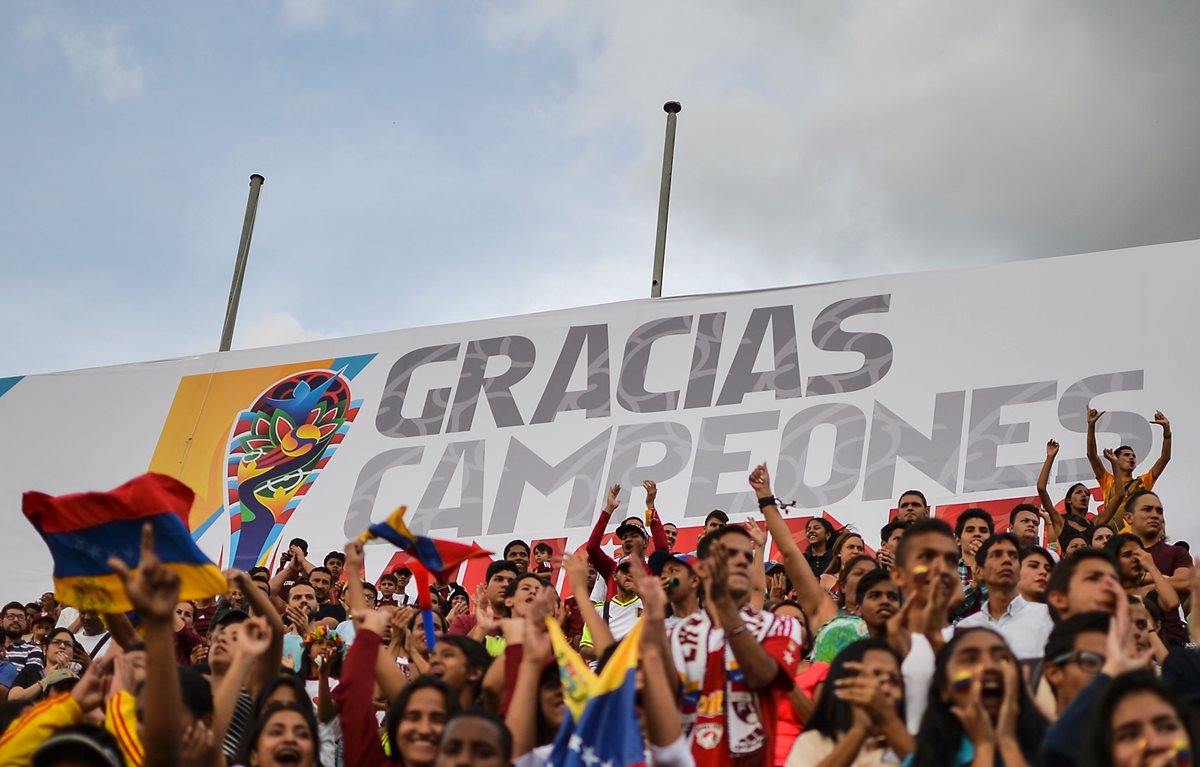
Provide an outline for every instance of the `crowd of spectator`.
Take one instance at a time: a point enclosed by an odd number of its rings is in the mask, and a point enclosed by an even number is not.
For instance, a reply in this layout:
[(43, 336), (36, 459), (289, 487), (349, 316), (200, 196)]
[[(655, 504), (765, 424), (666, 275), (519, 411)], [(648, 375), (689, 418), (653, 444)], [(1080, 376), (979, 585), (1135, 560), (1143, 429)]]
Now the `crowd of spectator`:
[[(452, 582), (432, 585), (431, 612), (419, 605), (412, 570), (402, 567), (365, 582), (363, 545), (354, 540), (316, 562), (304, 540), (292, 540), (275, 570), (228, 571), (229, 594), (207, 600), (179, 601), (180, 578), (157, 558), (148, 526), (139, 562), (111, 561), (136, 611), (102, 616), (58, 604), (53, 593), (4, 606), (0, 691), (0, 766), (222, 765), (312, 767), (547, 765), (565, 713), (564, 690), (550, 634), (554, 624), (593, 668), (602, 669), (623, 641), (638, 643), (637, 716), (647, 764), (659, 767), (867, 767), (871, 765), (1191, 767), (1200, 707), (1200, 655), (1190, 633), (1200, 622), (1188, 620), (1199, 576), (1184, 542), (1168, 543), (1164, 501), (1153, 489), (1171, 457), (1171, 423), (1158, 411), (1150, 421), (1161, 428), (1162, 453), (1142, 474), (1131, 447), (1098, 452), (1094, 428), (1102, 413), (1089, 408), (1086, 451), (1104, 501), (1096, 510), (1091, 489), (1078, 483), (1056, 502), (1047, 489), (1059, 446), (1050, 440), (1037, 488), (1040, 503), (1017, 504), (1003, 520), (980, 508), (939, 519), (920, 490), (904, 491), (872, 551), (862, 533), (815, 516), (794, 536), (763, 464), (748, 475), (758, 508), (711, 511), (698, 540), (688, 541), (656, 511), (657, 486), (645, 480), (645, 512), (619, 519), (615, 547), (603, 545), (620, 505), (621, 487), (612, 486), (585, 547), (558, 560), (550, 545), (511, 541), (472, 594)], [(579, 765), (607, 767), (592, 743), (577, 743)], [(560, 565), (569, 586), (565, 597), (552, 585)]]

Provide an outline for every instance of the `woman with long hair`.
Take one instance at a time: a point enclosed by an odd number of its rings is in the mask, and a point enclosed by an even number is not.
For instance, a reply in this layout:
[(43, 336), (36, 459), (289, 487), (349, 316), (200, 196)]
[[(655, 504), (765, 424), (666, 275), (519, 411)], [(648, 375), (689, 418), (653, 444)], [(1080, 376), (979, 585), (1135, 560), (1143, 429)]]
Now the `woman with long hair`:
[(1118, 675), (1094, 703), (1088, 735), (1084, 742), (1079, 764), (1091, 767), (1121, 767), (1172, 766), (1191, 762), (1192, 750), (1199, 737), (1195, 719), (1178, 695), (1174, 695), (1169, 686), (1150, 671), (1139, 671)]
[(46, 697), (51, 690), (60, 691), (67, 689), (78, 679), (81, 668), (74, 660), (77, 646), (73, 633), (68, 628), (55, 628), (45, 636), (42, 649), (45, 660), (44, 670), (33, 664), (27, 664), (14, 680), (8, 694), (8, 699), (14, 701), (34, 701)]
[[(263, 712), (273, 706), (284, 705), (306, 706), (312, 708), (315, 702), (303, 679), (298, 676), (289, 673), (277, 677), (265, 685), (255, 703), (255, 719), (259, 718)], [(322, 764), (335, 765), (341, 738), (341, 731), (335, 711), (331, 721), (317, 721), (317, 731), (320, 742), (319, 754)]]
[(839, 592), (839, 575), (848, 564), (851, 559), (865, 554), (865, 545), (864, 540), (860, 534), (853, 530), (846, 528), (839, 533), (832, 547), (832, 559), (821, 577), (821, 585), (832, 595), (836, 598)]
[(915, 752), (906, 764), (910, 767), (961, 767), (1003, 763), (1004, 767), (1023, 767), (1032, 763), (1048, 725), (1026, 690), (1016, 658), (1000, 635), (987, 628), (972, 628), (956, 634), (938, 653), (926, 709), (917, 735)]
[(234, 764), (246, 767), (321, 767), (320, 748), (317, 733), (317, 725), (311, 706), (288, 703), (269, 705), (257, 719), (253, 727), (249, 730)]
[(1156, 602), (1163, 610), (1170, 611), (1176, 610), (1180, 604), (1179, 594), (1158, 568), (1149, 552), (1144, 549), (1140, 538), (1130, 533), (1121, 533), (1110, 539), (1104, 547), (1116, 560), (1118, 577), (1125, 592), (1131, 596), (1142, 597), (1153, 596)]
[(851, 764), (857, 767), (893, 764), (913, 751), (914, 742), (903, 720), (903, 682), (900, 656), (885, 641), (868, 639), (849, 644), (835, 659), (803, 733), (797, 738), (785, 763), (786, 767), (840, 767)]

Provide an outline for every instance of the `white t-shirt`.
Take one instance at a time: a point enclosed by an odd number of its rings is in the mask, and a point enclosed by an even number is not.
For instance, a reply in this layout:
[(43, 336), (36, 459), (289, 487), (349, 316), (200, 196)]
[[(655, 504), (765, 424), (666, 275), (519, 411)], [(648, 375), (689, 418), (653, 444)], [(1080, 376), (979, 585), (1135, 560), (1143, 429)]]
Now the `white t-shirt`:
[(911, 637), (911, 646), (901, 666), (901, 670), (905, 686), (906, 724), (910, 733), (916, 734), (927, 705), (929, 690), (935, 668), (935, 655), (929, 641), (923, 634), (913, 633)]

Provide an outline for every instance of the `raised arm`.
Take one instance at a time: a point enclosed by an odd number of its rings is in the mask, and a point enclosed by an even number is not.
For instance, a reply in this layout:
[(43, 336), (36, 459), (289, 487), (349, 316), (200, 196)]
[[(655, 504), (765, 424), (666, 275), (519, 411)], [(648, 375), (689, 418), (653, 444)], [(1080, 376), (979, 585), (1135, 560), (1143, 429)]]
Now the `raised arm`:
[(102, 616), (103, 623), (110, 633), (112, 641), (123, 650), (142, 642), (127, 615), (123, 613), (116, 614), (106, 614)]
[(649, 528), (652, 546), (651, 551), (658, 550), (670, 550), (670, 544), (667, 538), (663, 524), (657, 512), (655, 505), (657, 490), (656, 483), (652, 480), (644, 480), (643, 485), (646, 491), (646, 521)]
[(229, 570), (226, 575), (231, 584), (237, 585), (248, 600), (251, 613), (264, 619), (270, 634), (269, 643), (265, 651), (260, 655), (248, 680), (248, 688), (252, 694), (258, 694), (279, 672), (283, 654), (283, 639), (286, 629), (274, 604), (268, 596), (255, 586), (252, 580), (243, 570)]
[(750, 603), (756, 609), (762, 609), (765, 603), (766, 595), (765, 555), (766, 543), (766, 532), (756, 521), (746, 521), (743, 526), (749, 534), (754, 544), (754, 560), (751, 573), (751, 588)]
[(1098, 482), (1103, 483), (1103, 478), (1106, 473), (1099, 456), (1096, 439), (1096, 425), (1099, 418), (1104, 415), (1106, 411), (1099, 411), (1089, 406), (1086, 411), (1087, 428), (1086, 439), (1086, 455), (1094, 475)]
[(576, 603), (592, 641), (592, 645), (597, 656), (601, 655), (614, 641), (608, 626), (596, 609), (587, 588), (587, 571), (586, 562), (577, 554), (563, 556), (563, 568), (567, 574)]
[(175, 606), (178, 602), (181, 582), (177, 574), (162, 564), (155, 552), (153, 527), (147, 522), (143, 525), (141, 553), (135, 574), (125, 562), (116, 558), (109, 559), (109, 565), (123, 582), (127, 596), (142, 620), (146, 650), (146, 679), (142, 694), (143, 714), (143, 730), (141, 734), (145, 756), (143, 764), (149, 767), (173, 767), (178, 764), (180, 751), (179, 724), (183, 712), (182, 695), (176, 661), (173, 634), (173, 617)]
[(1162, 436), (1162, 445), (1159, 457), (1149, 471), (1155, 480), (1159, 478), (1171, 458), (1172, 448), (1172, 434), (1170, 422), (1160, 410), (1155, 412), (1152, 423), (1161, 427), (1163, 431)]
[(615, 568), (615, 561), (601, 549), (601, 541), (606, 531), (612, 514), (619, 506), (619, 494), (622, 487), (618, 484), (614, 484), (609, 490), (604, 508), (598, 516), (585, 547), (586, 553), (603, 582), (608, 583)]
[(1043, 509), (1049, 516), (1049, 520), (1053, 528), (1055, 540), (1060, 537), (1065, 523), (1061, 514), (1057, 513), (1054, 502), (1048, 493), (1048, 484), (1053, 464), (1060, 448), (1059, 443), (1052, 439), (1047, 442), (1045, 459), (1037, 481), (1037, 492)]
[(822, 586), (806, 560), (775, 504), (768, 471), (765, 464), (761, 464), (750, 474), (750, 483), (759, 499), (768, 530), (780, 551), (786, 571), (791, 580), (800, 605), (809, 618), (813, 631), (837, 616), (837, 606)]
[(1120, 519), (1113, 522), (1114, 518), (1125, 500), (1126, 490), (1130, 477), (1121, 471), (1118, 460), (1112, 450), (1106, 449), (1104, 455), (1111, 465), (1113, 479), (1105, 492), (1103, 511), (1097, 516), (1096, 524), (1119, 523)]
[(549, 601), (543, 593), (529, 609), (524, 620), (522, 655), (511, 698), (504, 718), (513, 738), (512, 753), (515, 763), (537, 746), (536, 728), (540, 680), (543, 670), (554, 658), (546, 622), (549, 609)]

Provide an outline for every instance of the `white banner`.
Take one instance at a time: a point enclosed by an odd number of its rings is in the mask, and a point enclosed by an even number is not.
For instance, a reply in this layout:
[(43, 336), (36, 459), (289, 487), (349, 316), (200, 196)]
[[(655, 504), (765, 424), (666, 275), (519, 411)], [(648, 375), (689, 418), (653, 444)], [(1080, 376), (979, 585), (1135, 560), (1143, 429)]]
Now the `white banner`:
[[(1108, 411), (1099, 425), (1101, 447), (1133, 446), (1144, 472), (1158, 454), (1162, 434), (1148, 422), (1157, 408), (1173, 420), (1175, 457), (1160, 483), (1171, 540), (1194, 537), (1200, 525), (1181, 505), (1200, 491), (1192, 472), (1200, 430), (1191, 411), (1197, 368), (1187, 311), (1200, 278), (1200, 241), (955, 271), (893, 276), (796, 288), (649, 300), (150, 363), (0, 380), (0, 420), (8, 437), (1, 447), (0, 510), (6, 521), (2, 550), (8, 575), (5, 598), (33, 599), (50, 585), (50, 556), (20, 512), (21, 491), (69, 492), (110, 488), (150, 468), (180, 477), (198, 492), (190, 523), (212, 558), (244, 565), (270, 560), (280, 539), (306, 538), (316, 560), (403, 502), (415, 531), (474, 541), (498, 552), (509, 539), (550, 539), (573, 549), (585, 540), (610, 482), (625, 487), (619, 519), (644, 509), (640, 480), (658, 480), (660, 513), (683, 528), (697, 526), (716, 507), (741, 520), (757, 510), (745, 478), (752, 464), (769, 462), (779, 497), (856, 526), (874, 544), (899, 491), (921, 488), (934, 506), (1030, 496), (1050, 438), (1063, 443), (1050, 491), (1056, 499), (1075, 481), (1095, 484), (1084, 456), (1085, 406)], [(378, 545), (369, 550), (368, 569), (377, 574), (393, 551)]]

